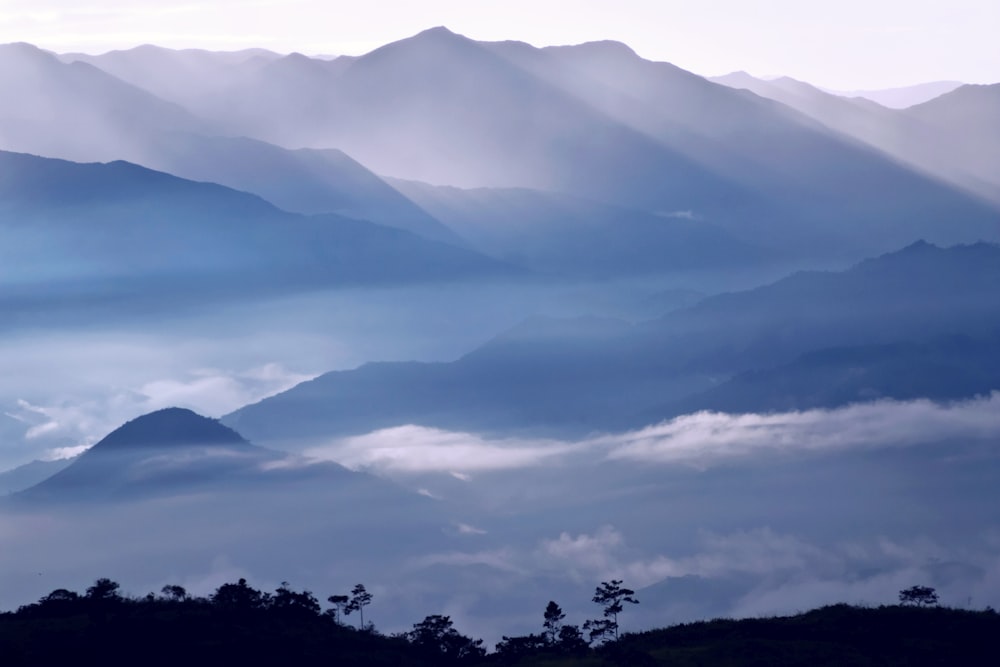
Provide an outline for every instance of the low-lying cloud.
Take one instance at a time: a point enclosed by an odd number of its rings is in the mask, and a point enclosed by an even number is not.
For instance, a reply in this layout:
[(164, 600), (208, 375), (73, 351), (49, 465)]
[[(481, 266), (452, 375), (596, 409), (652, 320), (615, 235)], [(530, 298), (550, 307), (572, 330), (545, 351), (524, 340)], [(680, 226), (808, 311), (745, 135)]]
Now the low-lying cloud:
[(321, 460), (333, 460), (352, 469), (371, 469), (392, 473), (412, 473), (445, 472), (461, 479), (469, 473), (530, 467), (544, 464), (560, 457), (573, 450), (575, 445), (567, 442), (517, 439), (491, 440), (475, 434), (448, 431), (412, 425), (408, 425), (377, 431), (366, 435), (346, 438), (326, 446), (309, 449), (304, 454), (308, 457)]
[(591, 442), (608, 446), (610, 458), (662, 463), (674, 463), (705, 467), (721, 460), (771, 453), (918, 445), (951, 440), (980, 441), (1000, 436), (1000, 391), (987, 397), (951, 404), (934, 403), (928, 400), (872, 402), (828, 410), (820, 409), (785, 413), (732, 415), (723, 413), (703, 412), (678, 417), (664, 423), (621, 435), (614, 435)]
[(874, 402), (837, 408), (766, 414), (734, 414), (703, 412), (686, 415), (635, 431), (606, 435), (575, 442), (551, 440), (513, 439), (490, 439), (480, 435), (407, 425), (340, 440), (307, 451), (305, 455), (320, 460), (332, 460), (354, 469), (366, 469), (392, 474), (442, 472), (461, 477), (469, 474), (567, 463), (586, 451), (589, 458), (705, 468), (724, 462), (768, 455), (925, 445), (937, 442), (986, 442), (1000, 438), (1000, 391), (989, 396), (945, 405), (927, 400)]

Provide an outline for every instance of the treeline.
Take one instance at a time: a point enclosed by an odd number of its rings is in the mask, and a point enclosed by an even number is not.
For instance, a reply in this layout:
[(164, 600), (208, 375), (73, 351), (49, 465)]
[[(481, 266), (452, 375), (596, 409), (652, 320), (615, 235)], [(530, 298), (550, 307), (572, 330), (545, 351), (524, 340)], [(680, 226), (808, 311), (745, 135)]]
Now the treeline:
[[(461, 635), (447, 615), (429, 615), (404, 634), (384, 635), (362, 617), (374, 598), (360, 583), (349, 594), (328, 596), (326, 610), (310, 591), (295, 591), (285, 582), (272, 593), (254, 589), (244, 580), (224, 584), (208, 597), (191, 596), (179, 585), (164, 586), (160, 593), (139, 597), (122, 596), (117, 582), (100, 578), (82, 594), (63, 589), (53, 591), (36, 602), (0, 615), (0, 665), (177, 665), (184, 662), (254, 665), (299, 665), (314, 664), (419, 667), (462, 665), (510, 665), (558, 667), (562, 665), (701, 665), (919, 665), (992, 664), (980, 661), (995, 655), (995, 638), (1000, 635), (1000, 616), (990, 609), (979, 612), (940, 608), (932, 588), (916, 587), (900, 593), (902, 605), (872, 609), (837, 605), (786, 618), (710, 621), (633, 634), (619, 634), (618, 619), (628, 605), (638, 603), (634, 593), (615, 579), (596, 588), (593, 600), (601, 607), (601, 618), (578, 626), (565, 624), (562, 609), (552, 600), (540, 615), (540, 633), (501, 639), (493, 652), (487, 652), (481, 640)], [(357, 625), (348, 625), (345, 617), (358, 613)]]
[[(0, 665), (105, 664), (142, 659), (143, 664), (164, 665), (191, 658), (251, 664), (297, 664), (301, 661), (332, 660), (341, 665), (443, 665), (515, 664), (529, 657), (568, 658), (588, 656), (598, 644), (619, 639), (618, 618), (626, 602), (635, 604), (634, 591), (622, 587), (619, 580), (604, 582), (595, 591), (594, 601), (601, 605), (603, 618), (586, 622), (582, 628), (564, 623), (565, 615), (557, 603), (550, 601), (543, 614), (540, 634), (503, 638), (492, 653), (488, 653), (482, 640), (461, 635), (448, 615), (429, 615), (404, 634), (383, 635), (363, 616), (374, 597), (359, 583), (346, 595), (329, 595), (325, 611), (312, 591), (295, 591), (286, 581), (271, 594), (251, 587), (245, 579), (224, 584), (208, 597), (191, 596), (181, 585), (167, 585), (157, 594), (135, 597), (122, 595), (118, 582), (102, 577), (82, 594), (65, 589), (56, 589), (36, 602), (0, 615)], [(346, 617), (358, 613), (357, 627), (346, 623)]]

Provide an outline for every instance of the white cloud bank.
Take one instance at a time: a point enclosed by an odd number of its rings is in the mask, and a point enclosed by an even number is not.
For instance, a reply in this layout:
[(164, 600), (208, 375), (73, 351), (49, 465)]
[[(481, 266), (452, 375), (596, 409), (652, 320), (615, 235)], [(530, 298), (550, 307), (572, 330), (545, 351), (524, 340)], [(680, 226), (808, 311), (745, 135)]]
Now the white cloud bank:
[(591, 458), (694, 467), (704, 469), (723, 462), (761, 455), (923, 445), (946, 441), (985, 442), (1000, 440), (1000, 391), (989, 396), (950, 404), (939, 404), (927, 400), (874, 402), (835, 409), (768, 414), (731, 414), (703, 412), (682, 416), (639, 430), (573, 442), (550, 440), (513, 439), (493, 440), (477, 435), (409, 425), (340, 440), (306, 451), (306, 455), (318, 460), (333, 460), (348, 467), (392, 474), (442, 472), (461, 477), (473, 473), (517, 469), (564, 463), (586, 451)]
[(706, 467), (717, 461), (771, 452), (812, 451), (918, 445), (948, 440), (980, 441), (1000, 436), (1000, 392), (994, 392), (991, 396), (953, 404), (940, 404), (925, 400), (903, 402), (887, 401), (859, 404), (831, 410), (812, 410), (788, 413), (735, 415), (705, 412), (682, 416), (655, 426), (593, 441), (608, 446), (610, 458), (663, 463), (675, 463)]

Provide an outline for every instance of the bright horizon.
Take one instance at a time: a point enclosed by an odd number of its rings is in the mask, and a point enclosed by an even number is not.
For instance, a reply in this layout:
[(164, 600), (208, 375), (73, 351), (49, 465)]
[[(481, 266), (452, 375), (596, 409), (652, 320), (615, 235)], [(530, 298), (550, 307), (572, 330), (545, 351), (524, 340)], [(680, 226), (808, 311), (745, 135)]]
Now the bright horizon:
[(228, 51), (256, 47), (283, 53), (357, 55), (440, 24), (477, 41), (519, 40), (541, 47), (607, 39), (625, 42), (644, 58), (671, 63), (707, 77), (742, 70), (757, 76), (786, 75), (828, 88), (846, 90), (889, 88), (942, 80), (982, 83), (1000, 83), (1000, 51), (994, 38), (1000, 26), (1000, 4), (992, 0), (955, 0), (950, 3), (890, 0), (846, 0), (803, 3), (797, 0), (705, 0), (696, 4), (679, 0), (621, 0), (612, 8), (609, 2), (585, 0), (569, 4), (558, 0), (427, 0), (419, 4), (398, 0), (374, 0), (361, 5), (335, 0), (100, 0), (83, 7), (69, 0), (5, 0), (0, 11), (0, 43), (28, 42), (51, 51), (97, 53), (149, 44), (178, 49), (193, 48)]

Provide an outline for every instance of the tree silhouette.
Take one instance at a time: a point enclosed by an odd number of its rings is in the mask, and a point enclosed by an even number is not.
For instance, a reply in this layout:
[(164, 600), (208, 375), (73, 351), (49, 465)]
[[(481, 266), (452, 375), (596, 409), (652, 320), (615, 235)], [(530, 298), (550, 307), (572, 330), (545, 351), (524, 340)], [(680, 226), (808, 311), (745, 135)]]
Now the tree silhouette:
[(228, 583), (224, 584), (217, 589), (211, 598), (212, 603), (220, 607), (243, 611), (264, 608), (270, 597), (249, 586), (243, 577), (236, 584)]
[(161, 590), (162, 595), (166, 598), (173, 601), (178, 602), (186, 600), (188, 597), (187, 591), (184, 587), (177, 585), (164, 585)]
[(331, 595), (326, 600), (334, 606), (329, 611), (335, 624), (340, 624), (340, 618), (341, 614), (346, 615), (346, 607), (348, 606), (350, 599), (347, 595)]
[(591, 640), (598, 640), (612, 635), (617, 642), (619, 635), (618, 615), (623, 611), (625, 602), (637, 605), (639, 601), (634, 597), (635, 591), (622, 587), (623, 580), (612, 580), (608, 582), (602, 582), (600, 586), (596, 588), (592, 601), (602, 606), (604, 619), (600, 619), (586, 622), (584, 628), (590, 631)]
[(549, 645), (554, 645), (558, 637), (562, 622), (565, 618), (563, 611), (555, 601), (549, 601), (544, 613), (544, 620), (543, 624), (546, 640)]
[(485, 655), (481, 639), (475, 640), (462, 635), (455, 629), (449, 616), (431, 615), (413, 626), (413, 630), (407, 633), (407, 639), (422, 652), (447, 662), (459, 662), (475, 658), (479, 658)]
[(360, 620), (359, 629), (364, 630), (365, 626), (363, 612), (364, 607), (370, 604), (373, 597), (362, 584), (358, 584), (351, 590), (351, 598), (345, 609), (345, 615), (349, 615), (356, 610), (360, 613)]
[(563, 625), (559, 630), (557, 646), (560, 651), (565, 654), (574, 655), (585, 652), (589, 646), (578, 626), (574, 625)]
[(901, 604), (917, 606), (935, 606), (938, 602), (938, 597), (934, 588), (924, 586), (916, 585), (906, 589), (899, 591), (899, 599)]
[(319, 614), (321, 609), (318, 601), (310, 591), (297, 592), (290, 589), (288, 582), (282, 582), (281, 586), (277, 589), (270, 601), (270, 609), (290, 615), (305, 616), (314, 616)]
[(98, 578), (95, 583), (86, 590), (86, 597), (91, 600), (96, 601), (111, 601), (120, 599), (120, 592), (119, 594), (120, 585), (108, 578)]

